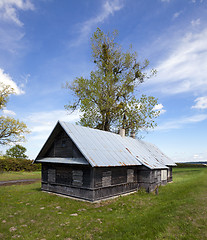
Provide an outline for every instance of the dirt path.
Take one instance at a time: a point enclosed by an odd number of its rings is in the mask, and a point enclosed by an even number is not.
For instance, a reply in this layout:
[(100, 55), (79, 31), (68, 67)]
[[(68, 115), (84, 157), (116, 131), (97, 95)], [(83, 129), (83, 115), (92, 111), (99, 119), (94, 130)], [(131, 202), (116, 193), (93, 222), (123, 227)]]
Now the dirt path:
[(30, 184), (41, 180), (39, 179), (21, 179), (17, 180), (13, 180), (5, 181), (0, 181), (0, 187), (3, 186), (15, 185), (22, 184)]

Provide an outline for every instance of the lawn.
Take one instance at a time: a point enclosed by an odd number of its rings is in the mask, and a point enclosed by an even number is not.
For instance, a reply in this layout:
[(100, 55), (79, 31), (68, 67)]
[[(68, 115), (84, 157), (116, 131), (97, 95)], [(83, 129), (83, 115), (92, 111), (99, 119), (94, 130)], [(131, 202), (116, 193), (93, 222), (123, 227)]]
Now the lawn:
[(0, 239), (45, 239), (49, 240), (58, 239), (65, 239), (69, 240), (80, 239), (138, 239), (172, 239), (201, 240), (207, 239), (207, 168), (185, 169), (181, 168), (174, 171), (174, 182), (159, 188), (159, 194), (157, 195), (140, 192), (110, 200), (97, 203), (88, 203), (58, 196), (40, 191), (40, 183), (25, 185), (10, 186), (0, 187)]
[(21, 171), (23, 172), (4, 172), (0, 173), (0, 181), (19, 180), (17, 179), (36, 179), (41, 178), (41, 173), (40, 171), (32, 172), (25, 172)]

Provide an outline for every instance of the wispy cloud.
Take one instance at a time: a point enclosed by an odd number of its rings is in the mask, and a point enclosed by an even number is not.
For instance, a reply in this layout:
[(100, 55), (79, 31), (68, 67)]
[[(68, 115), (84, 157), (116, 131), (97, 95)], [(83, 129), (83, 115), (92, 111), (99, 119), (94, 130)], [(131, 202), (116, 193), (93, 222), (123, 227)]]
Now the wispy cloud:
[(3, 109), (3, 114), (7, 116), (11, 116), (9, 115), (15, 116), (16, 114), (14, 111), (6, 109)]
[(63, 121), (75, 123), (75, 122), (79, 121), (81, 113), (77, 110), (72, 113), (73, 114), (68, 114), (66, 110), (52, 110), (54, 111), (36, 112), (28, 114), (28, 116), (22, 119), (27, 125), (30, 130), (31, 130), (31, 134), (27, 137), (27, 143), (25, 144), (27, 148), (29, 156), (33, 158), (37, 155), (37, 149), (40, 150), (42, 146), (49, 136), (51, 132), (58, 120)]
[(205, 153), (198, 153), (193, 155), (193, 159), (196, 161), (207, 161), (207, 152)]
[[(198, 33), (190, 33), (180, 40), (179, 44), (174, 47), (171, 51), (167, 58), (166, 58), (156, 67), (154, 67), (158, 70), (157, 77), (152, 81), (146, 84), (151, 86), (153, 91), (161, 92), (165, 94), (174, 94), (186, 92), (207, 92), (207, 83), (206, 79), (207, 73), (207, 46), (206, 42), (207, 36), (207, 28)], [(165, 51), (165, 49), (162, 50)]]
[(173, 16), (173, 19), (175, 19), (179, 17), (182, 13), (182, 11), (178, 11), (180, 12), (175, 12)]
[(207, 161), (207, 152), (202, 152), (191, 154), (193, 153), (185, 152), (176, 152), (172, 158), (175, 162), (203, 162)]
[(113, 0), (109, 1), (105, 1), (100, 12), (99, 12), (97, 16), (93, 17), (86, 21), (80, 24), (79, 36), (78, 39), (77, 39), (71, 43), (71, 46), (77, 46), (86, 39), (88, 38), (88, 36), (91, 32), (92, 28), (98, 24), (103, 23), (109, 16), (114, 14), (117, 10), (118, 11), (123, 8), (123, 1), (121, 0)]
[(198, 2), (203, 3), (203, 0), (198, 1), (200, 0), (190, 0), (193, 2), (191, 3), (195, 3)]
[(158, 126), (155, 130), (156, 131), (161, 131), (165, 130), (166, 131), (174, 129), (179, 129), (184, 127), (185, 125), (190, 124), (201, 122), (207, 119), (207, 114), (198, 114), (200, 115), (195, 115), (178, 119), (177, 119), (170, 121), (164, 123)]
[(195, 20), (193, 20), (191, 21), (191, 25), (194, 27), (198, 26), (199, 24), (200, 26), (200, 18), (199, 18)]
[(12, 88), (13, 88), (15, 94), (20, 95), (20, 94), (24, 94), (24, 91), (18, 86), (17, 85), (14, 80), (13, 80), (9, 74), (5, 73), (4, 74), (4, 70), (0, 68), (0, 83), (3, 83), (4, 85), (8, 85)]
[(192, 108), (201, 109), (207, 109), (207, 96), (203, 96), (205, 97), (199, 97), (195, 99), (196, 104), (193, 106), (192, 107)]
[(18, 50), (21, 50), (21, 55), (23, 51), (23, 48), (24, 50), (26, 43), (22, 43), (23, 37), (24, 39), (25, 34), (23, 26), (24, 24), (20, 19), (20, 12), (23, 11), (30, 11), (36, 9), (31, 1), (32, 0), (0, 0), (0, 50), (3, 50), (3, 53), (1, 55), (0, 58), (5, 59), (4, 53), (8, 53), (13, 55), (17, 54)]
[(77, 110), (72, 113), (73, 114), (68, 114), (66, 110), (52, 110), (54, 111), (42, 112), (37, 112), (29, 114), (24, 120), (28, 125), (30, 128), (32, 134), (35, 139), (41, 139), (46, 136), (48, 136), (49, 133), (55, 125), (58, 120), (62, 121), (71, 122), (75, 123), (75, 122), (79, 121), (81, 113)]
[(20, 27), (24, 25), (23, 24), (20, 20), (17, 13), (18, 10), (24, 10), (22, 11), (30, 10), (34, 10), (34, 6), (30, 0), (1, 0), (0, 3), (0, 19), (4, 21), (11, 22), (12, 22)]
[(18, 51), (16, 50), (22, 49), (21, 41), (25, 35), (25, 33), (21, 32), (23, 31), (15, 28), (11, 28), (5, 27), (7, 28), (0, 27), (0, 49), (4, 51), (6, 51), (12, 54), (14, 54)]

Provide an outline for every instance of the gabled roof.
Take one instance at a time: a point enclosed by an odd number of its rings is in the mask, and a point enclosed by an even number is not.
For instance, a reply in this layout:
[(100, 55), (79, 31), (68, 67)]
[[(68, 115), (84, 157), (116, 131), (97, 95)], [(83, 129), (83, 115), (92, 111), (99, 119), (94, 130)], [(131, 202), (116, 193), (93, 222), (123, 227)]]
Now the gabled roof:
[[(122, 166), (132, 166), (143, 165), (151, 169), (166, 169), (167, 167), (164, 162), (169, 161), (169, 158), (164, 155), (160, 150), (153, 145), (151, 146), (143, 141), (131, 138), (132, 137), (121, 137), (120, 135), (113, 133), (76, 125), (70, 123), (59, 121), (53, 131), (54, 132), (58, 128), (63, 128), (64, 130), (78, 148), (88, 162), (92, 167)], [(52, 133), (40, 152), (37, 157), (35, 161), (37, 162), (44, 154), (48, 148), (52, 143)], [(64, 163), (68, 162), (64, 159)], [(40, 159), (43, 161), (45, 159)]]
[(164, 165), (169, 166), (176, 166), (175, 162), (167, 156), (155, 145), (151, 143), (147, 142), (143, 142), (150, 153), (154, 155), (154, 156), (158, 161)]

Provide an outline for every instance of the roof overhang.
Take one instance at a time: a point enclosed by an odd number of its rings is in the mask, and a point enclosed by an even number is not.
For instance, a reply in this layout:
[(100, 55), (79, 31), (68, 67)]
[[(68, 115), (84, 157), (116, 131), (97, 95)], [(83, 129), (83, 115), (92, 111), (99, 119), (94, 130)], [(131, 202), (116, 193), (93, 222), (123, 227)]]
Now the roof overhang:
[(89, 163), (83, 158), (42, 158), (34, 161), (36, 162), (34, 163), (52, 163), (59, 164), (57, 163), (64, 164), (79, 165), (89, 165)]

